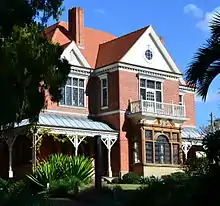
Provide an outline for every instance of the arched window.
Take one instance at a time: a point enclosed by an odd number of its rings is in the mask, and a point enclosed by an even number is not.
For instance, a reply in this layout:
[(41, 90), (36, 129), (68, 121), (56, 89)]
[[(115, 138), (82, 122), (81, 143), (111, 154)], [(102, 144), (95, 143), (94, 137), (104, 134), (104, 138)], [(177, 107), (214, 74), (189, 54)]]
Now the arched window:
[(167, 137), (163, 135), (159, 135), (155, 143), (155, 163), (162, 164), (171, 164), (171, 147), (169, 141)]

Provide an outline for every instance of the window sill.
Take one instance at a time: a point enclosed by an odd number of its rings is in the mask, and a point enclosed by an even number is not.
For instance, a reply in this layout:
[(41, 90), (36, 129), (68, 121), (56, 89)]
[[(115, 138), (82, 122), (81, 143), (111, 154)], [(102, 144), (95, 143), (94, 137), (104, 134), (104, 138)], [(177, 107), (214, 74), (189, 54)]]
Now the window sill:
[(145, 163), (147, 164), (143, 164), (143, 166), (156, 167), (174, 167), (177, 168), (175, 167), (181, 168), (182, 167), (181, 164), (158, 164), (154, 163), (156, 164), (152, 163)]
[(62, 105), (58, 104), (59, 107), (68, 108), (78, 109), (85, 110), (88, 108), (84, 107), (76, 106)]
[(108, 106), (103, 106), (105, 107), (101, 107), (101, 110), (105, 110), (108, 109)]

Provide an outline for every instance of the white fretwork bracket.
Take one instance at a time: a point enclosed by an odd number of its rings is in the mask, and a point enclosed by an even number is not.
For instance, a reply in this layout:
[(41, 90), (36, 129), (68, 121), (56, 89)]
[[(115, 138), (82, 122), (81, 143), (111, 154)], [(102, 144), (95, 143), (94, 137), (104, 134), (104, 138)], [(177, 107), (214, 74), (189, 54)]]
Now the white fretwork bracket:
[(101, 136), (101, 139), (103, 143), (104, 143), (108, 150), (110, 150), (114, 144), (117, 140), (117, 136), (116, 136), (105, 135)]

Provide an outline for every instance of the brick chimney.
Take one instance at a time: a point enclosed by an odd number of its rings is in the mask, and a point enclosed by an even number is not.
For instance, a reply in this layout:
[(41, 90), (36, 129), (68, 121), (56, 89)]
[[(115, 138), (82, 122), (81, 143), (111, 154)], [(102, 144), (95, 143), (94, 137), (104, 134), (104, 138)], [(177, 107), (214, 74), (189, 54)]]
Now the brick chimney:
[(83, 8), (75, 7), (69, 10), (69, 17), (68, 15), (69, 21), (69, 28), (68, 28), (71, 34), (72, 40), (74, 40), (78, 46), (80, 46), (84, 47), (84, 10)]
[(159, 38), (163, 45), (165, 45), (165, 41), (163, 37), (161, 35)]

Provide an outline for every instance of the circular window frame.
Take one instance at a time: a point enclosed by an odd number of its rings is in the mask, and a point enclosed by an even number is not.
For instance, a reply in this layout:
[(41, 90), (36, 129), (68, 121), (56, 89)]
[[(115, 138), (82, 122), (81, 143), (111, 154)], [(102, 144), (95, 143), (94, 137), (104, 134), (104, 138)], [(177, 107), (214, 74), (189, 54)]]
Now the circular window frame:
[[(151, 48), (148, 44), (147, 49), (145, 49), (144, 53), (144, 57), (146, 61), (150, 63), (150, 61), (151, 63), (154, 57), (154, 53), (152, 48)], [(149, 60), (146, 56), (146, 52), (149, 50), (152, 54), (152, 58), (150, 59)]]

